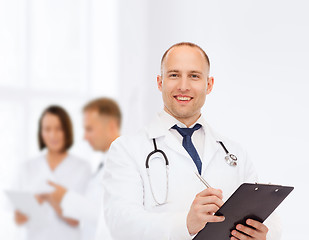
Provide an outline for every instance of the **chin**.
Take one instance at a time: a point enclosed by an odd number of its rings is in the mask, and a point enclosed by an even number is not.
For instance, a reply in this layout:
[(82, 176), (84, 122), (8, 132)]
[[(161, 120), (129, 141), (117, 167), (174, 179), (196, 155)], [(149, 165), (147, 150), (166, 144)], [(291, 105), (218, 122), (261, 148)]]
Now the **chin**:
[(96, 146), (92, 145), (92, 149), (95, 151), (99, 151), (100, 149)]
[(193, 116), (192, 113), (185, 111), (183, 111), (179, 110), (181, 111), (176, 111), (172, 112), (173, 115), (178, 118), (189, 118)]
[(64, 148), (48, 148), (49, 151), (56, 153), (60, 153), (65, 152)]

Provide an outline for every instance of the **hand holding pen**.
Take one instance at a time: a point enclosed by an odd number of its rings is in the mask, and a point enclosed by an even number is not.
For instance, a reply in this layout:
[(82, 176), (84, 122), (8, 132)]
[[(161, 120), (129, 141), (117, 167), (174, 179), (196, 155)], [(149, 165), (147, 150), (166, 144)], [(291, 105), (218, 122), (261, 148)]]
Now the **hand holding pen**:
[[(207, 222), (220, 222), (224, 221), (224, 216), (214, 216), (214, 214), (223, 204), (222, 197), (222, 191), (218, 189), (213, 189), (201, 175), (196, 172), (195, 174), (199, 179), (206, 187), (206, 189), (199, 193), (194, 200), (191, 206), (191, 208), (187, 217), (187, 227), (190, 233), (190, 234), (194, 235), (204, 228)], [(268, 230), (267, 226), (259, 222), (252, 219), (246, 219), (246, 224), (252, 227), (245, 226), (241, 224), (237, 224), (236, 229), (231, 231), (231, 240), (242, 240), (250, 238), (251, 239), (261, 240), (265, 240)], [(197, 221), (201, 221), (200, 223)]]
[(190, 210), (187, 216), (187, 227), (190, 234), (193, 235), (197, 234), (201, 230), (203, 229), (207, 222), (222, 222), (225, 218), (222, 216), (215, 216), (214, 214), (223, 204), (222, 198), (223, 200), (222, 190), (218, 189), (211, 188), (209, 184), (197, 173), (196, 174), (197, 176), (202, 182), (206, 187), (203, 191), (197, 194), (191, 205)]

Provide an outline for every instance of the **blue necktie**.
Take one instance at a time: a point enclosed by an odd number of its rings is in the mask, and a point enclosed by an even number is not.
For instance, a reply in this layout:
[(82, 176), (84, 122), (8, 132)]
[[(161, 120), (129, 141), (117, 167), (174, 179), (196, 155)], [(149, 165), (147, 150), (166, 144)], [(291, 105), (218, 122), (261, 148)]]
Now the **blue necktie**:
[(202, 164), (202, 163), (198, 154), (192, 142), (191, 135), (192, 137), (193, 132), (201, 128), (201, 126), (200, 124), (196, 124), (193, 128), (181, 128), (176, 125), (175, 125), (171, 128), (174, 129), (178, 131), (182, 136), (183, 138), (182, 145), (186, 150), (189, 154), (193, 160), (198, 170), (199, 174), (201, 174)]

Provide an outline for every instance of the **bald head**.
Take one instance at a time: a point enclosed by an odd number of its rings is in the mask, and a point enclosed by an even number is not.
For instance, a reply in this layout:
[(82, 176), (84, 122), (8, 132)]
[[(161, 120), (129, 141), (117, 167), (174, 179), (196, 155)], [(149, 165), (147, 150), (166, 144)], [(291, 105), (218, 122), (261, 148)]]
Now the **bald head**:
[(169, 54), (171, 50), (177, 47), (181, 47), (182, 46), (196, 48), (200, 51), (203, 56), (203, 57), (205, 60), (206, 65), (208, 68), (209, 70), (210, 66), (210, 62), (208, 57), (204, 50), (202, 48), (195, 44), (190, 42), (181, 42), (173, 45), (168, 49), (165, 52), (162, 57), (161, 62), (161, 75), (163, 75), (163, 71), (164, 65), (165, 60)]

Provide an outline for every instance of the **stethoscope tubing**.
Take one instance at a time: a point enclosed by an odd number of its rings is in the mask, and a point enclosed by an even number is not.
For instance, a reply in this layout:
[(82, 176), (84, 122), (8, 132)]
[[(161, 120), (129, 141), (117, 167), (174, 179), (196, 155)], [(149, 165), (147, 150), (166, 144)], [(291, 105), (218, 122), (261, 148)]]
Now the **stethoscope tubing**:
[[(151, 139), (153, 140), (154, 150), (152, 151), (148, 154), (145, 162), (146, 170), (149, 182), (150, 188), (153, 198), (157, 205), (162, 205), (166, 203), (167, 203), (168, 196), (169, 170), (169, 162), (167, 157), (164, 151), (162, 150), (157, 148), (157, 146), (155, 138)], [(165, 161), (166, 169), (166, 176), (167, 180), (166, 189), (165, 199), (163, 202), (159, 202), (156, 197), (153, 190), (151, 180), (150, 173), (149, 169), (150, 170), (149, 162), (152, 155), (156, 154), (157, 153), (163, 154), (162, 155)], [(237, 157), (229, 152), (225, 146), (221, 141), (217, 141), (222, 147), (226, 153), (225, 160), (227, 164), (233, 167), (237, 166)]]
[(167, 157), (163, 150), (157, 149), (156, 141), (157, 140), (153, 139), (154, 149), (153, 151), (149, 153), (146, 159), (145, 165), (147, 170), (148, 168), (149, 170), (149, 163), (150, 157), (156, 153), (161, 153), (163, 155), (165, 162), (166, 166), (169, 166), (169, 162)]

